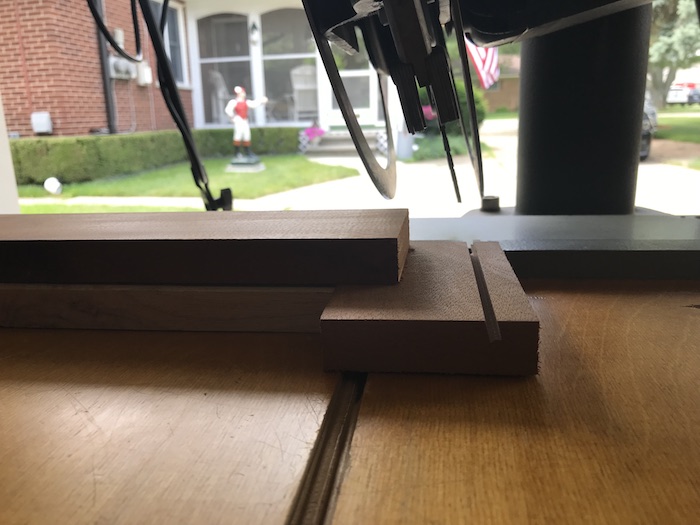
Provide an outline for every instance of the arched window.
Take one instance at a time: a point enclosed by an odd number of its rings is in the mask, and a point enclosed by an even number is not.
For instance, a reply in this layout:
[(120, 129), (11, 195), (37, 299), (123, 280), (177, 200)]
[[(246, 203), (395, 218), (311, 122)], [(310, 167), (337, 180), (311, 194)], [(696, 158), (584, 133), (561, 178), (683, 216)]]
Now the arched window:
[[(248, 17), (240, 14), (217, 14), (198, 20), (198, 27), (205, 123), (210, 124), (228, 124), (229, 120), (224, 111), (226, 104), (232, 97), (233, 88), (238, 84), (251, 93), (251, 74), (250, 51), (248, 28)], [(255, 119), (252, 113), (249, 118)]]
[[(184, 9), (182, 4), (172, 2), (167, 6), (166, 23), (163, 35), (163, 40), (166, 52), (170, 59), (174, 76), (178, 84), (180, 85), (189, 83), (185, 54), (184, 21)], [(163, 6), (163, 0), (149, 0), (149, 4), (154, 14), (159, 21)]]
[(316, 78), (315, 44), (303, 9), (280, 9), (266, 13), (261, 16), (261, 27), (265, 93), (269, 100), (266, 110), (266, 119), (268, 123), (291, 121), (310, 121), (318, 118), (318, 100)]

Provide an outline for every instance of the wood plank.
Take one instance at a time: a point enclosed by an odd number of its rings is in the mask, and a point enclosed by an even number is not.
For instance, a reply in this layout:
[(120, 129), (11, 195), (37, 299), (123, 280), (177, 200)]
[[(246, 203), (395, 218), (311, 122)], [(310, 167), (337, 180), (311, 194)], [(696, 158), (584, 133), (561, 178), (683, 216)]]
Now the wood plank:
[(58, 523), (93, 524), (283, 523), (292, 503), (338, 376), (322, 373), (318, 334), (242, 334), (0, 330), (0, 522), (6, 525)]
[(507, 352), (524, 357), (530, 356), (529, 364), (532, 368), (527, 373), (532, 374), (536, 373), (539, 338), (539, 321), (527, 297), (519, 280), (499, 244), (495, 242), (475, 242), (472, 246), (472, 258), (477, 260), (478, 271), (483, 277), (483, 281), (488, 297), (488, 306), (487, 325), (491, 314), (494, 318), (491, 324), (495, 323), (493, 330), (497, 333), (491, 339), (490, 350), (496, 352)]
[[(525, 321), (519, 307), (512, 312), (519, 316), (513, 321), (523, 327), (503, 330), (504, 338), (494, 339), (488, 330), (481, 297), (467, 244), (445, 241), (418, 241), (412, 243), (402, 282), (397, 286), (341, 286), (337, 288), (321, 318), (321, 331), (324, 344), (324, 361), (326, 369), (368, 372), (414, 372), (525, 375), (537, 373), (537, 320), (531, 312)], [(518, 285), (514, 274), (506, 275), (502, 264), (506, 257), (495, 259), (493, 250), (483, 249), (499, 266), (492, 273), (501, 273), (501, 282), (490, 274), (489, 280), (499, 293), (510, 293), (512, 287)], [(499, 304), (497, 325), (507, 325), (510, 311), (500, 305), (510, 299), (504, 297)]]
[(395, 283), (399, 280), (408, 246), (408, 210), (341, 210), (225, 213), (166, 213), (47, 215), (0, 215), (0, 282), (10, 283), (97, 284), (267, 285), (320, 286), (342, 283)]
[(195, 331), (303, 332), (316, 333), (320, 332), (320, 316), (332, 293), (334, 288), (302, 287), (227, 287), (120, 285), (64, 285), (0, 284), (0, 327), (29, 328)]
[(612, 282), (540, 283), (526, 287), (542, 324), (541, 371), (536, 378), (520, 379), (400, 375), (370, 375), (332, 520), (337, 525), (348, 523), (695, 523), (700, 502), (700, 282), (689, 283)]

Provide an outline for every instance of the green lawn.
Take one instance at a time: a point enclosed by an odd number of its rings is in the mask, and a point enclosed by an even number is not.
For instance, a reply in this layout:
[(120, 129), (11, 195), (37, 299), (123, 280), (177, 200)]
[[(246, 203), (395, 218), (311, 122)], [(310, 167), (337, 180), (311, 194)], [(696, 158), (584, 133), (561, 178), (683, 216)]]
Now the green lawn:
[(658, 117), (659, 124), (658, 129), (654, 138), (679, 141), (684, 142), (700, 143), (700, 117), (671, 117), (663, 115)]
[[(418, 147), (410, 161), (414, 162), (419, 161), (445, 158), (444, 148), (441, 136), (437, 135), (424, 135), (426, 136), (416, 138), (414, 142)], [(466, 143), (462, 136), (448, 136), (451, 152), (453, 156), (464, 155), (468, 154)], [(481, 141), (482, 156), (488, 156), (493, 154), (492, 149), (486, 144)]]
[[(226, 173), (225, 168), (230, 163), (230, 158), (209, 159), (204, 161), (213, 195), (217, 197), (222, 188), (231, 188), (235, 199), (250, 199), (322, 182), (359, 175), (357, 170), (344, 167), (322, 165), (311, 161), (301, 155), (282, 155), (261, 157), (266, 169), (257, 173)], [(194, 183), (188, 162), (138, 174), (81, 183), (64, 184), (62, 197), (90, 196), (200, 196), (199, 192)], [(24, 185), (19, 187), (19, 197), (45, 197), (49, 195), (41, 185)]]
[(700, 112), (700, 105), (686, 105), (675, 104), (671, 105), (668, 105), (662, 109), (657, 109), (658, 114), (670, 113), (675, 114), (692, 113), (696, 113)]
[(499, 119), (510, 119), (519, 117), (518, 111), (512, 111), (503, 109), (499, 109), (492, 112), (487, 113), (486, 120)]

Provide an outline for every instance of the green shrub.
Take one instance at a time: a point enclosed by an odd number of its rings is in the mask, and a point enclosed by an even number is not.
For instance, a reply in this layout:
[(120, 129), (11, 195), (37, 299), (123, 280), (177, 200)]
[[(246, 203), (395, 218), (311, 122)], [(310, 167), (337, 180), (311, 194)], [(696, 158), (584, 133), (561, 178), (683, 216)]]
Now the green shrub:
[[(294, 153), (298, 151), (298, 128), (252, 128), (251, 133), (252, 150), (257, 154), (281, 154)], [(215, 129), (203, 130), (193, 130), (194, 137), (200, 155), (205, 158), (232, 155), (233, 151), (232, 139), (233, 135), (233, 129)]]
[(285, 153), (285, 154), (298, 152), (299, 128), (256, 128), (255, 130), (251, 130), (253, 143), (253, 150), (257, 153)]
[[(486, 117), (488, 109), (488, 105), (482, 90), (475, 87), (473, 89), (475, 106), (478, 126), (480, 127)], [(459, 78), (455, 78), (455, 87), (460, 105), (462, 114), (466, 115), (468, 110), (467, 95), (463, 79)], [(447, 133), (451, 135), (457, 135), (461, 134), (461, 129), (458, 121), (447, 123), (446, 128)], [(427, 121), (427, 126), (426, 133), (431, 134), (437, 134), (439, 131), (437, 119), (431, 121)], [(421, 104), (428, 105), (429, 101), (427, 90), (420, 89), (420, 96)]]
[(11, 141), (12, 156), (18, 184), (42, 183), (47, 177), (53, 176), (64, 182), (79, 182), (123, 174), (132, 173), (184, 160), (185, 153), (179, 133), (172, 131), (153, 133), (143, 133), (128, 135), (35, 138), (20, 139)]
[[(93, 136), (33, 138), (19, 139), (10, 141), (15, 172), (18, 184), (41, 184), (47, 178), (53, 176), (65, 183), (86, 181), (139, 172), (187, 160), (187, 156), (181, 136), (176, 130), (144, 133)], [(256, 128), (251, 131), (254, 151), (260, 155), (297, 152), (298, 128)], [(232, 154), (232, 129), (216, 129), (212, 130), (195, 130), (193, 134), (201, 157), (225, 156)]]
[[(415, 143), (419, 148), (412, 153), (411, 161), (418, 161), (438, 159), (445, 159), (445, 152), (443, 143), (441, 137), (429, 134), (423, 137), (415, 139)], [(457, 137), (453, 135), (451, 139), (448, 135), (448, 141), (450, 145), (450, 149), (453, 156), (462, 155), (466, 155), (468, 151), (466, 143), (461, 137)]]

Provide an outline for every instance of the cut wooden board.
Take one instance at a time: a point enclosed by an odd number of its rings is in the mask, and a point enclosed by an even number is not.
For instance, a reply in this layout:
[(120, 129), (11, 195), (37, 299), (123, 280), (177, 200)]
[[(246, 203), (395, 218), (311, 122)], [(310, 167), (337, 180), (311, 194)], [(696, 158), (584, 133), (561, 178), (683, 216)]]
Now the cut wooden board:
[(491, 339), (497, 339), (493, 349), (497, 350), (501, 345), (517, 347), (526, 355), (537, 357), (539, 337), (539, 321), (528, 299), (518, 278), (514, 272), (505, 254), (497, 242), (475, 242), (472, 246), (472, 258), (475, 268), (483, 274), (483, 282), (487, 292), (488, 300), (485, 305), (486, 317), (491, 319), (488, 324), (493, 325)]
[(0, 508), (1, 524), (230, 524), (284, 523), (293, 503), (338, 376), (322, 373), (319, 337), (314, 334), (248, 334), (23, 330), (0, 330)]
[(291, 332), (319, 332), (321, 314), (334, 288), (302, 287), (229, 287), (113, 285), (0, 284), (0, 327), (21, 328), (210, 331)]
[(342, 210), (224, 213), (171, 213), (48, 215), (0, 215), (0, 283), (99, 284), (254, 285), (324, 286), (342, 283), (395, 283), (399, 280), (408, 248), (408, 210)]
[[(443, 241), (413, 242), (406, 264), (402, 281), (398, 286), (339, 286), (321, 316), (321, 331), (324, 344), (324, 364), (327, 369), (369, 372), (419, 372), (518, 375), (537, 374), (539, 323), (502, 251), (495, 243), (480, 243), (475, 251), (481, 264), (473, 264), (467, 245), (463, 243)], [(487, 293), (480, 293), (479, 278), (488, 288)]]
[(700, 503), (700, 345), (700, 281), (682, 283), (589, 281), (525, 284), (542, 325), (541, 372), (536, 378), (522, 379), (430, 376), (424, 375), (369, 375), (334, 512), (326, 522), (335, 525), (366, 523), (429, 524), (567, 524), (574, 523), (613, 524), (697, 523)]

